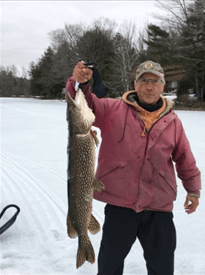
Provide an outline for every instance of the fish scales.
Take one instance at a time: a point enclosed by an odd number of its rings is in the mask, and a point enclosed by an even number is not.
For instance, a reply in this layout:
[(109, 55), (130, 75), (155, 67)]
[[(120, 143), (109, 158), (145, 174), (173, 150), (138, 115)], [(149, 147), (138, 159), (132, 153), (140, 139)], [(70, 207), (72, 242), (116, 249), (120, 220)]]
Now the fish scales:
[(95, 146), (98, 142), (96, 135), (91, 129), (91, 127), (95, 119), (95, 117), (91, 110), (88, 106), (83, 93), (79, 88), (74, 101), (68, 93), (67, 96), (67, 118), (69, 125), (69, 139), (68, 148), (69, 160), (68, 165), (68, 190), (69, 208), (67, 218), (67, 229), (69, 237), (73, 238), (78, 237), (79, 241), (77, 256), (76, 267), (79, 268), (86, 260), (91, 263), (95, 263), (95, 255), (94, 250), (88, 235), (88, 229), (92, 234), (96, 234), (100, 230), (100, 226), (98, 222), (92, 214), (92, 208), (93, 192), (94, 190), (101, 191), (103, 188), (103, 184), (95, 179)]

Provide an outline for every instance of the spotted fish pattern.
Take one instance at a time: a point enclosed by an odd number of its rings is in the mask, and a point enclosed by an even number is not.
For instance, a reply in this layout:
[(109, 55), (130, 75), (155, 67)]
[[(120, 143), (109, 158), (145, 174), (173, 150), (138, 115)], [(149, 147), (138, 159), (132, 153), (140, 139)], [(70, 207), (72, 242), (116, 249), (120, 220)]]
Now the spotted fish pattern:
[(95, 253), (88, 234), (88, 229), (93, 235), (100, 231), (100, 225), (92, 214), (92, 209), (93, 191), (95, 190), (100, 192), (103, 188), (103, 184), (95, 179), (95, 146), (99, 143), (95, 131), (92, 131), (91, 127), (95, 119), (95, 117), (92, 111), (88, 106), (84, 94), (79, 88), (74, 101), (68, 93), (67, 96), (67, 119), (69, 127), (68, 158), (69, 156), (68, 165), (68, 198), (69, 206), (67, 218), (67, 230), (69, 238), (74, 238), (78, 237), (78, 246), (76, 266), (78, 268), (83, 265), (86, 260), (91, 263), (95, 263)]

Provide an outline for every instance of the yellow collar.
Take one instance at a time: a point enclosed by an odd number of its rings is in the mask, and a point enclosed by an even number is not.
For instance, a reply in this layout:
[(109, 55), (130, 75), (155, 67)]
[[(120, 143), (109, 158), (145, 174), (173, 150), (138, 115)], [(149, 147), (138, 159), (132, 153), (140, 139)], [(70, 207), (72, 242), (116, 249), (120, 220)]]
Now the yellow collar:
[(129, 94), (133, 93), (133, 91), (129, 91), (131, 92), (126, 92), (123, 96), (123, 101), (130, 105), (134, 106), (137, 110), (141, 119), (144, 123), (144, 129), (142, 135), (143, 136), (145, 136), (145, 132), (146, 130), (150, 130), (152, 126), (159, 118), (161, 113), (165, 110), (166, 106), (166, 103), (164, 98), (162, 96), (161, 98), (163, 102), (163, 104), (161, 108), (155, 111), (151, 112), (148, 111), (144, 109), (135, 102), (130, 102), (127, 98)]

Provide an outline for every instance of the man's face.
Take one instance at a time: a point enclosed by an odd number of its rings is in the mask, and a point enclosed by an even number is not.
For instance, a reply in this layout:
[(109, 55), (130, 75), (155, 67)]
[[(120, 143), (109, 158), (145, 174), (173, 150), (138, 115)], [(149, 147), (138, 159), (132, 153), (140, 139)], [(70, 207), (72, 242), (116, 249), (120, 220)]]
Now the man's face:
[[(161, 92), (162, 93), (165, 84), (161, 81), (160, 82), (161, 78), (151, 73), (144, 73), (135, 84), (135, 89), (137, 93), (139, 100), (143, 103), (152, 104), (156, 104), (160, 97)], [(151, 83), (154, 82), (156, 83)]]

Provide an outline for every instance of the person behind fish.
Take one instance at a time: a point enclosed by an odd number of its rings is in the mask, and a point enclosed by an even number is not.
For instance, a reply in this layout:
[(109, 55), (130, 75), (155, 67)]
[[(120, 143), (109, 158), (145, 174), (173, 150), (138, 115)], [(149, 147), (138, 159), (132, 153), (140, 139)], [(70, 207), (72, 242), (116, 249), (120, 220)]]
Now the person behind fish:
[(161, 95), (165, 84), (163, 68), (159, 64), (151, 61), (146, 61), (137, 67), (135, 82), (135, 90), (124, 93), (122, 100), (107, 98), (99, 99), (92, 93), (88, 82), (92, 76), (92, 71), (80, 61), (74, 68), (73, 75), (67, 82), (66, 91), (75, 97), (75, 81), (82, 83), (82, 88), (89, 106), (93, 111), (96, 117), (94, 126), (99, 127), (101, 131), (102, 141), (98, 159), (98, 165), (95, 177), (104, 184), (104, 191), (94, 193), (94, 199), (107, 203), (105, 209), (105, 219), (103, 227), (103, 234), (98, 259), (98, 275), (119, 275), (123, 274), (124, 261), (137, 237), (143, 249), (148, 275), (174, 275), (174, 253), (176, 246), (176, 232), (173, 220), (173, 203), (176, 198), (177, 188), (173, 162), (176, 164), (176, 171), (187, 193), (185, 204), (185, 211), (189, 214), (195, 211), (199, 203), (201, 184), (200, 173), (181, 122), (172, 108), (174, 104), (171, 100)]

